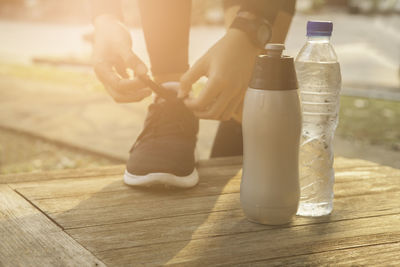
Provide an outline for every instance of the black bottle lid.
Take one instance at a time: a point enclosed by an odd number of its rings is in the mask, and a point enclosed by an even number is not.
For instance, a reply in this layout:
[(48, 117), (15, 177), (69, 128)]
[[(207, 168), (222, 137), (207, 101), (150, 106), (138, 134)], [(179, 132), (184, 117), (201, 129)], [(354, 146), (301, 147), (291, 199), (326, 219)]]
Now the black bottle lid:
[(256, 60), (253, 72), (252, 78), (249, 85), (250, 88), (265, 90), (294, 90), (298, 88), (298, 87), (293, 57), (282, 55), (282, 53), (285, 48), (283, 44), (267, 44), (265, 53), (258, 56)]

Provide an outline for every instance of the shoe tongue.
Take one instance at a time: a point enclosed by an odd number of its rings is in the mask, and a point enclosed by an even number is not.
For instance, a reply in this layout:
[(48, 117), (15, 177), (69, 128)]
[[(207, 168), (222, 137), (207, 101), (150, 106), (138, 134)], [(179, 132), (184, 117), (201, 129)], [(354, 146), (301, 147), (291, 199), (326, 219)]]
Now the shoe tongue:
[[(154, 101), (153, 103), (158, 106), (160, 106), (158, 108), (164, 107), (164, 111), (168, 114), (173, 115), (180, 117), (179, 115), (185, 115), (183, 114), (175, 114), (185, 112), (186, 108), (186, 107), (180, 99), (176, 98), (176, 100), (166, 100), (159, 96), (155, 95)], [(169, 81), (161, 84), (163, 87), (167, 89), (176, 92), (177, 94), (180, 88), (180, 82), (176, 81)], [(189, 110), (186, 111), (190, 112)]]
[(175, 111), (180, 108), (180, 105), (179, 105), (181, 101), (176, 101), (166, 100), (160, 97), (156, 96), (153, 103), (150, 105), (150, 109), (152, 112), (153, 113), (155, 112), (160, 113), (161, 111), (161, 117), (164, 117), (169, 115), (174, 114), (178, 111)]
[[(169, 81), (161, 84), (162, 87), (166, 89), (174, 92), (177, 97), (177, 95), (180, 87), (180, 83), (176, 81)], [(154, 102), (157, 103), (161, 103), (167, 101), (161, 97), (160, 97), (156, 95)]]
[(156, 116), (159, 124), (172, 124), (179, 123), (186, 120), (189, 115), (190, 117), (191, 110), (187, 109), (185, 105), (182, 101), (178, 99), (175, 101), (169, 100), (165, 100), (159, 97), (155, 101), (150, 107), (150, 116)]

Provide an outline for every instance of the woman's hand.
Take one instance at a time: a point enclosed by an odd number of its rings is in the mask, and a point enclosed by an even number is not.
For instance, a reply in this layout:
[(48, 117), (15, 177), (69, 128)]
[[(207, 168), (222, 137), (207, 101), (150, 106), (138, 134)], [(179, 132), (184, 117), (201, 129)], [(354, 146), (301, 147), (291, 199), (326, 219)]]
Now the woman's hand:
[(256, 57), (260, 51), (256, 46), (252, 44), (245, 33), (236, 29), (229, 29), (224, 37), (221, 39), (200, 58), (181, 78), (181, 90), (178, 97), (185, 98), (191, 90), (192, 86), (200, 77), (204, 76), (208, 77), (208, 81), (197, 98), (187, 98), (184, 103), (200, 118), (207, 119), (226, 120), (230, 119), (243, 100), (244, 95), (251, 77)]
[(132, 69), (136, 75), (146, 74), (148, 70), (145, 65), (131, 50), (132, 42), (128, 29), (112, 15), (101, 15), (96, 18), (94, 23), (95, 27), (94, 44), (94, 69), (98, 78), (103, 84), (108, 92), (116, 102), (123, 103), (139, 101), (152, 94), (150, 89), (145, 87), (137, 78), (130, 79), (127, 70)]

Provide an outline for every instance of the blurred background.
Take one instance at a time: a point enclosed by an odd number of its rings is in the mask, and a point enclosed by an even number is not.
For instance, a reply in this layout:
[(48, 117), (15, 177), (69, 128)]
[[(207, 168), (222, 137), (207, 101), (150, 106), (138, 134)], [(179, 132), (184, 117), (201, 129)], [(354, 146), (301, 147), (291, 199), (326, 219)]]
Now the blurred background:
[[(90, 65), (92, 32), (90, 0), (0, 0), (0, 174), (98, 166), (124, 163), (128, 155), (128, 151), (140, 132), (150, 99), (135, 104), (116, 104), (107, 94), (95, 77)], [(295, 14), (286, 44), (286, 54), (295, 56), (305, 42), (306, 21), (310, 19), (332, 20), (334, 24), (332, 41), (341, 63), (343, 83), (341, 102), (340, 121), (335, 139), (335, 155), (365, 159), (400, 168), (400, 0), (298, 0)], [(190, 58), (191, 63), (201, 56), (210, 46), (224, 34), (222, 0), (193, 0)], [(148, 64), (148, 60), (143, 36), (140, 27), (140, 15), (137, 8), (137, 1), (123, 1), (126, 22), (130, 26), (133, 39), (133, 50)], [(218, 122), (202, 121), (198, 145), (196, 153), (198, 158), (208, 158)]]

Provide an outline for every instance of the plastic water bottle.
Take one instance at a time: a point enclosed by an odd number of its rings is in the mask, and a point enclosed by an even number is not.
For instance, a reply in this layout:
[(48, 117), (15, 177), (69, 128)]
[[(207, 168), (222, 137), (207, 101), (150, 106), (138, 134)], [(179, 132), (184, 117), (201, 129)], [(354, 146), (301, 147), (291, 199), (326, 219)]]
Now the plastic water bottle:
[(243, 130), (244, 153), (243, 158), (243, 175), (240, 190), (240, 199), (243, 210), (247, 218), (251, 221), (259, 223), (276, 225), (288, 223), (297, 210), (300, 194), (298, 164), (298, 159), (301, 125), (301, 115), (300, 104), (297, 87), (297, 82), (293, 57), (282, 56), (283, 44), (267, 44), (267, 54), (258, 56), (256, 61), (252, 79), (247, 90), (244, 103), (242, 126)]
[(307, 42), (298, 54), (295, 63), (301, 98), (303, 120), (300, 151), (300, 180), (301, 194), (299, 208), (296, 214), (304, 216), (321, 216), (330, 214), (333, 208), (333, 200), (334, 194), (333, 190), (334, 182), (333, 156), (332, 143), (336, 127), (338, 122), (339, 96), (341, 85), (341, 74), (337, 56), (330, 41), (333, 26), (332, 22), (318, 21), (308, 21), (307, 28)]

